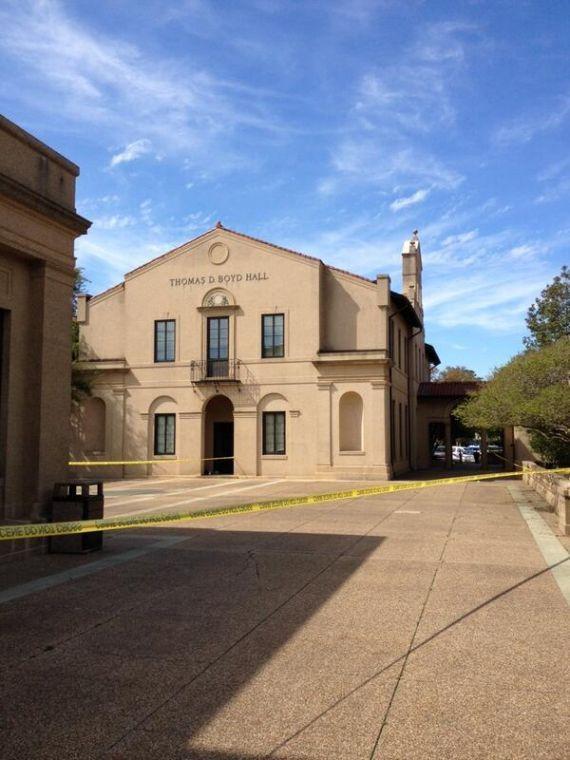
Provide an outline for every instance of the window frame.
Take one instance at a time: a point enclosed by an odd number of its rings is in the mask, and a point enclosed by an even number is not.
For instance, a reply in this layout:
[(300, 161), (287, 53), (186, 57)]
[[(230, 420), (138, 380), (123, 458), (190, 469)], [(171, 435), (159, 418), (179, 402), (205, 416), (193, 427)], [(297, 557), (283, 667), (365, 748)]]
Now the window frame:
[[(159, 413), (154, 413), (154, 437), (153, 435), (154, 440), (153, 451), (154, 456), (172, 456), (176, 454), (176, 413)], [(172, 451), (159, 451), (158, 448), (159, 441), (158, 440), (158, 417), (169, 418), (173, 418), (173, 444)], [(167, 434), (167, 424), (166, 422), (164, 432), (164, 447), (166, 450)]]
[[(284, 312), (278, 312), (274, 313), (261, 314), (261, 358), (265, 359), (278, 358), (284, 358), (285, 354), (285, 316)], [(283, 340), (281, 348), (281, 353), (277, 354), (275, 352), (275, 318), (280, 316), (282, 320), (283, 336)], [(266, 354), (265, 341), (264, 342), (265, 332), (265, 318), (272, 318), (272, 346), (273, 354)]]
[[(282, 456), (286, 455), (287, 449), (286, 411), (264, 411), (262, 414), (262, 454), (265, 456)], [(283, 449), (268, 451), (267, 448), (267, 439), (266, 420), (269, 415), (275, 417), (280, 416), (283, 420)], [(276, 442), (276, 437), (275, 432), (277, 428), (274, 420), (273, 432), (273, 443), (275, 448)]]
[[(176, 319), (161, 319), (159, 320), (154, 320), (154, 363), (171, 363), (176, 361)], [(164, 339), (164, 350), (165, 358), (158, 358), (158, 329), (160, 324), (168, 325), (169, 323), (173, 324), (173, 354), (172, 358), (167, 358), (167, 347), (168, 343), (167, 338), (169, 329), (165, 328)]]

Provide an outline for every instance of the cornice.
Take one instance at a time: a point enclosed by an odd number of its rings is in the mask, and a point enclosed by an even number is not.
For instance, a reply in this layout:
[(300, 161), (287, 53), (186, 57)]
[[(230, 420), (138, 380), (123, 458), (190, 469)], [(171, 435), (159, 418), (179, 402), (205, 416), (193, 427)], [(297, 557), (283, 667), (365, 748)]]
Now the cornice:
[(0, 172), (0, 195), (18, 203), (49, 218), (55, 222), (75, 232), (79, 235), (85, 234), (91, 225), (90, 221), (70, 210), (34, 191)]

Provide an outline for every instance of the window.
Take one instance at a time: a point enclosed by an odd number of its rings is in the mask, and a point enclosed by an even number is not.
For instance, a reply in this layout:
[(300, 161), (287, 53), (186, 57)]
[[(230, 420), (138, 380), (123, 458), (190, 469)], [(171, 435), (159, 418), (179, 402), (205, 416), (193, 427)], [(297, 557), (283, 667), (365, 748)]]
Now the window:
[(390, 358), (394, 359), (394, 327), (393, 323), (392, 318), (389, 318), (389, 354)]
[(171, 455), (175, 454), (175, 421), (176, 415), (171, 413), (157, 413), (154, 417), (154, 455)]
[(284, 356), (284, 314), (262, 315), (262, 358), (280, 357)]
[(402, 329), (398, 328), (398, 366), (401, 370), (402, 366), (402, 335), (401, 330)]
[(207, 323), (207, 340), (208, 362), (207, 373), (208, 377), (227, 377), (229, 370), (229, 317), (210, 317)]
[(155, 323), (155, 339), (154, 358), (155, 362), (171, 362), (175, 361), (175, 320), (157, 320)]
[(263, 412), (263, 454), (270, 455), (274, 455), (285, 454), (286, 450), (285, 421), (285, 412)]

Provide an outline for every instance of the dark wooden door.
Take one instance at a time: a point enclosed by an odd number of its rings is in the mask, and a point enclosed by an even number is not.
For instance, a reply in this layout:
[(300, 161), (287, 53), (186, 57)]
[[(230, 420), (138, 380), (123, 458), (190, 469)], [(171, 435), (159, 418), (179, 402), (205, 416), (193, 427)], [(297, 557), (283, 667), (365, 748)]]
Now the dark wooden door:
[(214, 473), (221, 474), (233, 474), (234, 470), (234, 464), (233, 459), (226, 457), (233, 457), (234, 451), (234, 426), (233, 422), (213, 422), (213, 452), (214, 460), (212, 469)]

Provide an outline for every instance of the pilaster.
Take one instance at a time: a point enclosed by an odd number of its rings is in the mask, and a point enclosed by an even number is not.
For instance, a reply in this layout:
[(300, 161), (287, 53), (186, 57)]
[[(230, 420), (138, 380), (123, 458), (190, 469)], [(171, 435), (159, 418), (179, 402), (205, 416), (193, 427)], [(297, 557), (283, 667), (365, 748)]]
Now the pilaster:
[(257, 437), (257, 410), (255, 409), (234, 409), (234, 474), (239, 475), (257, 475), (257, 460), (259, 447)]

